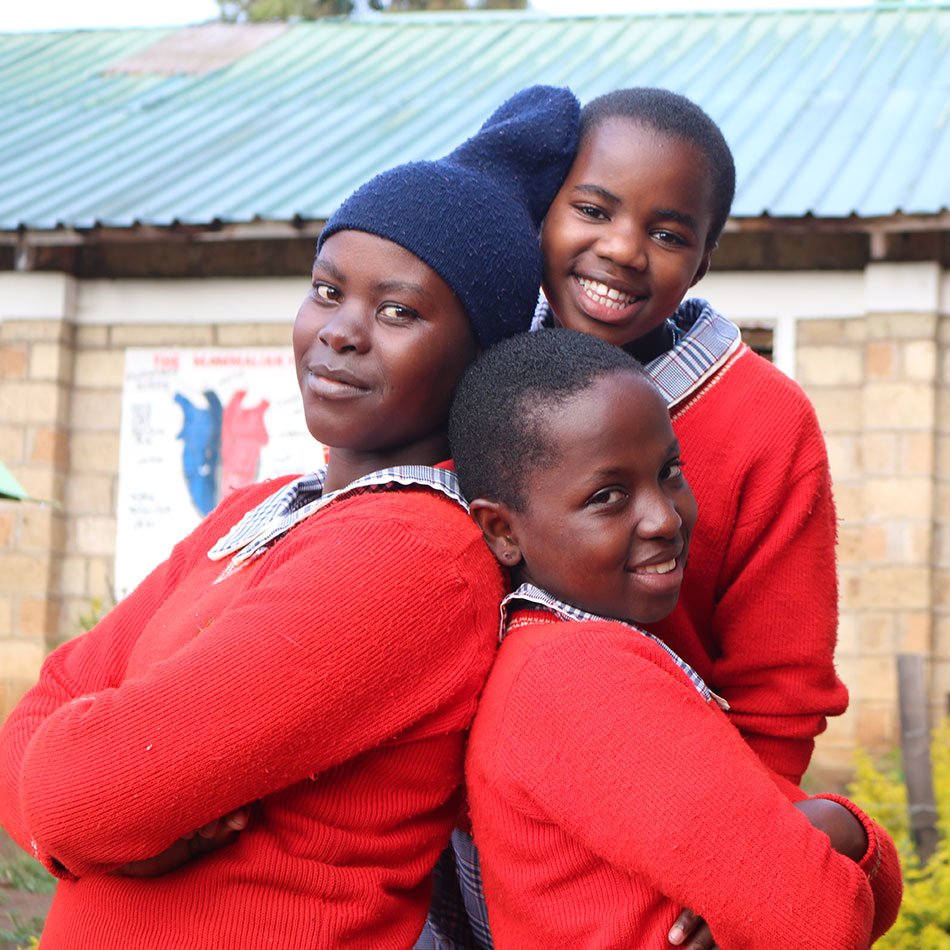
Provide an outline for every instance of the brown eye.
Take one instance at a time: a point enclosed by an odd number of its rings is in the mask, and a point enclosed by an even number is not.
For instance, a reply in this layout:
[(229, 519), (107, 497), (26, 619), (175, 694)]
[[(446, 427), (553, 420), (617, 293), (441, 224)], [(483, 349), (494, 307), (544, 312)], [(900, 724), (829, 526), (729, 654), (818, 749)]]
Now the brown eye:
[(342, 296), (338, 288), (322, 281), (315, 281), (312, 286), (312, 294), (314, 298), (324, 302), (337, 302)]
[(626, 491), (618, 487), (609, 487), (601, 490), (593, 494), (588, 501), (588, 505), (601, 506), (607, 506), (620, 504), (624, 502), (628, 496)]
[(678, 459), (667, 464), (661, 471), (661, 480), (673, 480), (683, 477), (683, 462)]
[(661, 243), (682, 247), (688, 246), (688, 242), (680, 235), (672, 231), (665, 229), (658, 229), (653, 232), (653, 236)]
[(579, 204), (574, 207), (582, 216), (598, 221), (607, 220), (607, 215), (603, 210), (595, 205), (589, 204)]
[(420, 315), (415, 311), (398, 303), (389, 303), (379, 307), (379, 313), (387, 322), (401, 324), (409, 323), (417, 319)]

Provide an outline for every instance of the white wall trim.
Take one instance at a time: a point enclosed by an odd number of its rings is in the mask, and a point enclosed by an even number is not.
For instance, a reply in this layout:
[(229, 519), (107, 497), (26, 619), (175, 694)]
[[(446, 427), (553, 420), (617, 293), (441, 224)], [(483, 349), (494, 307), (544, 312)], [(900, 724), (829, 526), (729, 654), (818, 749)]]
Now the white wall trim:
[(0, 272), (0, 320), (60, 320), (73, 318), (77, 299), (77, 280), (63, 273), (38, 273)]
[(866, 313), (938, 312), (941, 304), (941, 285), (944, 275), (938, 262), (920, 262), (916, 263), (871, 263), (865, 271), (865, 309)]
[(188, 324), (291, 323), (309, 288), (308, 275), (297, 277), (265, 278), (198, 278), (155, 280), (93, 280), (81, 282), (76, 322), (85, 325), (118, 324)]

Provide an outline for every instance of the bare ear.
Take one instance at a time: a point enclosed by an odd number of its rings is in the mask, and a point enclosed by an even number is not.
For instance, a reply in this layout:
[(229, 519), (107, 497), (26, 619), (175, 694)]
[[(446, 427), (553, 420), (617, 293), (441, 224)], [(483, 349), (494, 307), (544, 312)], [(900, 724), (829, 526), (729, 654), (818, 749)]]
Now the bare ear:
[(481, 530), (486, 542), (498, 561), (507, 568), (514, 568), (522, 559), (521, 551), (514, 537), (510, 510), (505, 504), (480, 498), (470, 502), (470, 514)]
[(706, 274), (710, 267), (712, 255), (718, 244), (706, 250), (694, 275), (690, 284), (690, 288), (700, 281)]

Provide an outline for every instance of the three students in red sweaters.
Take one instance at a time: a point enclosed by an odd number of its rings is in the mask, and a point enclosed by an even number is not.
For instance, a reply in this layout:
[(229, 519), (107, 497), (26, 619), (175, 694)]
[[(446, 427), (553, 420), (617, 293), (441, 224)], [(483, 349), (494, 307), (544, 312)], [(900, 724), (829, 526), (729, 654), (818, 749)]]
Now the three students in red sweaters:
[[(626, 116), (589, 109), (576, 161), (558, 193), (577, 143), (577, 101), (564, 90), (533, 89), (512, 99), (477, 135), (442, 162), (394, 169), (358, 190), (331, 219), (321, 238), (310, 296), (299, 312), (293, 340), (309, 429), (333, 450), (327, 473), (255, 486), (227, 500), (102, 625), (50, 656), (40, 680), (0, 733), (0, 822), (61, 878), (43, 947), (412, 946), (428, 896), (427, 876), (455, 815), (465, 731), (492, 658), (503, 579), (461, 506), (450, 473), (433, 465), (446, 457), (445, 421), (454, 384), (478, 349), (524, 328), (541, 272), (533, 230), (557, 191), (543, 234), (544, 284), (556, 321), (634, 348), (674, 409), (674, 430), (687, 449), (702, 511), (681, 603), (661, 632), (729, 703), (735, 723), (781, 784), (799, 779), (825, 715), (842, 710), (847, 696), (834, 674), (834, 525), (826, 458), (814, 415), (798, 388), (741, 346), (736, 328), (700, 301), (669, 310), (705, 271), (732, 199), (725, 174), (687, 122), (668, 126), (665, 107)], [(115, 873), (176, 846), (196, 829), (250, 803), (250, 821), (235, 843), (151, 881)]]

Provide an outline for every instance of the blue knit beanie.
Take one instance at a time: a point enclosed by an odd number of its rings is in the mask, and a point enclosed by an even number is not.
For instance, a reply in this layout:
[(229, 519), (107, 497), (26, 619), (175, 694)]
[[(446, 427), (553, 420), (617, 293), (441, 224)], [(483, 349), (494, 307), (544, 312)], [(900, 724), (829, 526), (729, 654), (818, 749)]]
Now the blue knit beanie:
[(438, 273), (461, 301), (482, 346), (529, 328), (542, 274), (538, 229), (571, 164), (577, 147), (580, 102), (567, 88), (537, 85), (518, 92), (499, 107), (476, 134), (440, 160), (413, 162), (385, 171), (359, 188), (331, 215), (318, 240), (317, 249), (334, 233), (347, 229), (368, 232), (404, 247)]

